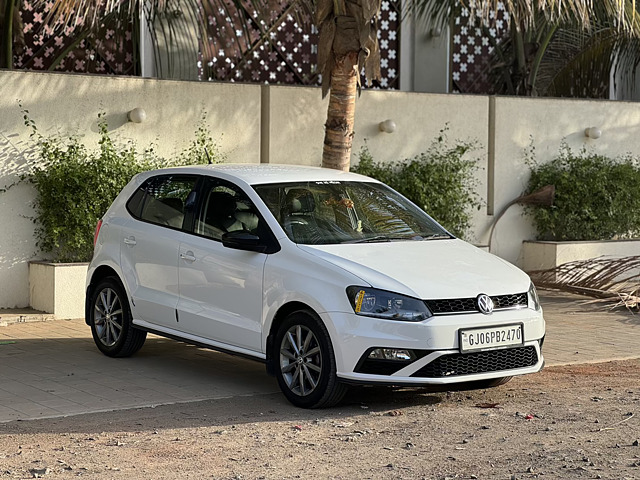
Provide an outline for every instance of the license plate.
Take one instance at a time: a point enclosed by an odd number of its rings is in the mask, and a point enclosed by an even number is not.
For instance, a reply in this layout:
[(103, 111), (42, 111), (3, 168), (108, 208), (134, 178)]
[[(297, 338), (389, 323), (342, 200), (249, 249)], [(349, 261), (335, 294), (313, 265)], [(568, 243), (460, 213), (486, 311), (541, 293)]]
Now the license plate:
[(520, 346), (524, 344), (523, 325), (520, 324), (495, 327), (484, 327), (469, 329), (464, 329), (459, 331), (460, 343), (460, 350), (462, 353), (476, 351), (487, 350), (511, 346)]

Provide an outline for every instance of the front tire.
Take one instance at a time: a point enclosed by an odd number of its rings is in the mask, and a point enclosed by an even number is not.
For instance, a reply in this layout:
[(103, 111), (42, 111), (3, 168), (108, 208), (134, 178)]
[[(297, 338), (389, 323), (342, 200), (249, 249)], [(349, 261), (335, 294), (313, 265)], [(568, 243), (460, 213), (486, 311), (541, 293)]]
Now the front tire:
[(293, 405), (303, 408), (325, 408), (337, 404), (344, 396), (347, 390), (347, 386), (339, 382), (336, 375), (336, 367), (335, 356), (327, 329), (314, 312), (307, 310), (302, 310), (290, 314), (278, 328), (274, 341), (273, 361), (276, 367), (275, 372), (279, 386), (286, 397)]
[(481, 381), (479, 381), (480, 388), (492, 388), (503, 385), (507, 383), (512, 380), (513, 376), (507, 376), (505, 377), (501, 377), (493, 379)]
[(131, 313), (127, 296), (120, 282), (115, 278), (110, 277), (102, 280), (93, 289), (89, 298), (89, 322), (95, 344), (101, 352), (110, 357), (124, 357), (131, 356), (141, 348), (146, 338), (146, 332), (135, 328), (132, 324)]
[(470, 382), (466, 382), (449, 386), (449, 389), (454, 390), (476, 390), (492, 388), (500, 386), (505, 384), (509, 382), (514, 377), (510, 376), (500, 377), (492, 379), (484, 380), (478, 380)]

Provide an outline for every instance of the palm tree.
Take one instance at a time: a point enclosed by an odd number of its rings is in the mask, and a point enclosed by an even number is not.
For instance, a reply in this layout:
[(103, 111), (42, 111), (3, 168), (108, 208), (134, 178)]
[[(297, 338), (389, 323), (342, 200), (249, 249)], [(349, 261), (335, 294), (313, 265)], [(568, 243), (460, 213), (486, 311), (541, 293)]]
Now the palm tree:
[[(319, 29), (318, 61), (323, 77), (323, 96), (331, 90), (325, 132), (322, 166), (346, 170), (349, 168), (353, 135), (355, 100), (360, 82), (359, 74), (364, 68), (367, 80), (376, 80), (379, 76), (379, 54), (377, 44), (377, 26), (375, 22), (380, 6), (379, 0), (317, 0), (316, 23)], [(618, 32), (637, 31), (638, 23), (634, 0), (600, 0), (593, 2), (582, 0), (478, 0), (474, 1), (456, 0), (408, 0), (408, 10), (433, 26), (445, 26), (458, 16), (462, 8), (470, 9), (469, 17), (486, 23), (500, 2), (504, 4), (511, 22), (517, 59), (525, 65), (523, 34), (535, 27), (536, 22), (543, 22), (552, 27), (547, 37), (551, 36), (559, 24), (575, 24), (579, 31), (588, 30), (598, 17), (615, 24)], [(531, 66), (536, 76), (540, 61), (537, 57)]]
[(319, 30), (318, 51), (318, 66), (322, 74), (322, 94), (324, 98), (330, 90), (330, 95), (324, 139), (322, 166), (343, 170), (349, 170), (352, 145), (356, 95), (361, 85), (360, 72), (364, 69), (367, 82), (380, 80), (380, 56), (377, 37), (377, 19), (381, 4), (380, 0), (318, 0), (316, 11), (316, 24)]
[[(627, 31), (619, 28), (617, 19), (602, 12), (592, 19), (586, 28), (574, 19), (552, 19), (539, 10), (534, 10), (535, 22), (529, 25), (510, 22), (506, 35), (495, 38), (489, 33), (489, 25), (480, 23), (475, 25), (483, 30), (485, 38), (489, 39), (493, 51), (492, 56), (482, 72), (462, 90), (469, 93), (487, 93), (487, 86), (483, 78), (489, 77), (489, 91), (494, 94), (594, 98), (608, 98), (611, 73), (615, 71), (622, 73), (622, 80), (630, 84), (640, 60), (640, 51), (637, 44), (640, 37), (640, 23), (636, 19), (630, 22)], [(631, 8), (628, 15), (631, 19), (633, 14)]]
[[(322, 166), (346, 170), (350, 163), (356, 97), (361, 84), (360, 74), (364, 71), (367, 82), (378, 80), (380, 73), (380, 57), (377, 42), (377, 19), (381, 4), (379, 0), (294, 0), (301, 8), (314, 9), (316, 22), (319, 31), (318, 50), (318, 62), (322, 77), (322, 95), (330, 93), (322, 162)], [(587, 30), (596, 24), (596, 19), (606, 22), (622, 35), (639, 30), (635, 0), (408, 0), (408, 10), (434, 26), (448, 25), (452, 19), (457, 17), (464, 6), (470, 10), (470, 17), (487, 22), (500, 3), (504, 3), (514, 32), (513, 49), (519, 65), (530, 65), (529, 76), (535, 79), (541, 64), (539, 52), (532, 63), (527, 60), (524, 33), (530, 31), (541, 22), (550, 27), (541, 44), (555, 34), (559, 25), (575, 25), (577, 29)], [(210, 45), (203, 11), (228, 13), (230, 4), (224, 0), (106, 0), (97, 8), (95, 0), (47, 0), (51, 7), (49, 17), (52, 24), (73, 24), (81, 17), (86, 24), (99, 25), (104, 16), (118, 12), (134, 16), (145, 16), (153, 28), (155, 18), (165, 19), (161, 27), (168, 42), (180, 35), (188, 37), (193, 33), (176, 30), (184, 27), (184, 22), (172, 22), (172, 11), (191, 12), (188, 18), (198, 35), (204, 35), (201, 46)], [(257, 15), (268, 19), (269, 0), (252, 0), (251, 4)], [(244, 31), (244, 36), (231, 36), (240, 49), (250, 44), (249, 31), (244, 24), (235, 24)], [(241, 0), (234, 0), (233, 5), (242, 6)]]

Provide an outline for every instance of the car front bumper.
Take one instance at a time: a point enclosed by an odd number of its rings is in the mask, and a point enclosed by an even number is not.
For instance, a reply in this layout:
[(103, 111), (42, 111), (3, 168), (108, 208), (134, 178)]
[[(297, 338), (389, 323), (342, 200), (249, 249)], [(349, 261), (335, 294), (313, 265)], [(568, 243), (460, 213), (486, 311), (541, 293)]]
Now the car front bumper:
[[(545, 323), (542, 312), (524, 308), (519, 310), (496, 311), (492, 315), (474, 314), (447, 315), (435, 316), (422, 322), (402, 322), (365, 317), (347, 313), (324, 314), (323, 319), (329, 330), (336, 357), (337, 375), (341, 380), (351, 383), (400, 385), (437, 385), (477, 381), (538, 372), (544, 367), (544, 360), (541, 348), (545, 333)], [(521, 345), (461, 354), (459, 343), (459, 329), (464, 328), (485, 328), (522, 323), (525, 342)], [(371, 360), (367, 357), (371, 351), (378, 348), (404, 350), (411, 352), (411, 361)]]

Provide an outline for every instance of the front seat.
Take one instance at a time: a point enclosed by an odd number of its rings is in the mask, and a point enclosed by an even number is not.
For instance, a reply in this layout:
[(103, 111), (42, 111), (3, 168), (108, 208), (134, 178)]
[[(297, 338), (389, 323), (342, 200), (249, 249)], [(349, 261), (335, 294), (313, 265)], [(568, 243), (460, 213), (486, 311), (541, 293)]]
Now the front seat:
[(210, 193), (206, 212), (205, 225), (206, 232), (211, 236), (218, 238), (224, 233), (243, 229), (242, 223), (237, 220), (234, 215), (237, 209), (237, 204), (233, 196), (226, 192), (221, 192), (215, 191)]
[(315, 216), (315, 200), (313, 195), (309, 190), (301, 188), (295, 188), (288, 191), (286, 195), (283, 214), (283, 226), (289, 237), (296, 243), (309, 244), (319, 244), (324, 243), (323, 237), (319, 229)]

